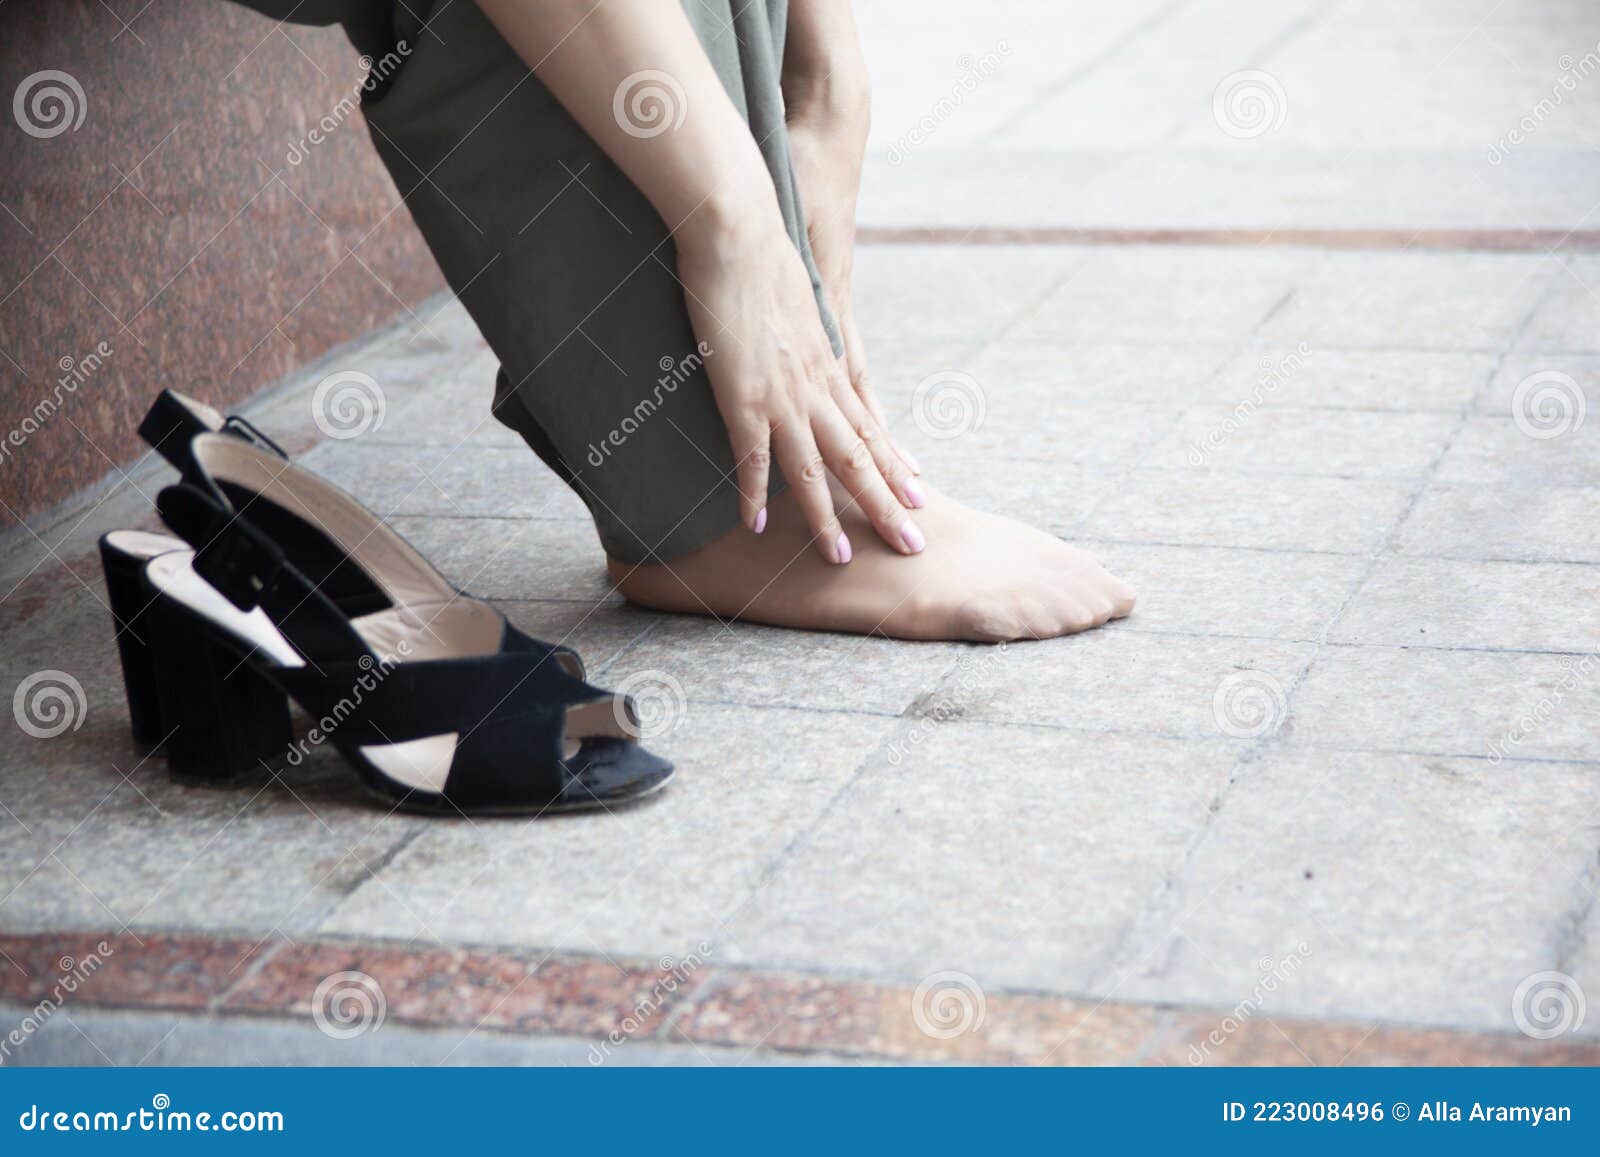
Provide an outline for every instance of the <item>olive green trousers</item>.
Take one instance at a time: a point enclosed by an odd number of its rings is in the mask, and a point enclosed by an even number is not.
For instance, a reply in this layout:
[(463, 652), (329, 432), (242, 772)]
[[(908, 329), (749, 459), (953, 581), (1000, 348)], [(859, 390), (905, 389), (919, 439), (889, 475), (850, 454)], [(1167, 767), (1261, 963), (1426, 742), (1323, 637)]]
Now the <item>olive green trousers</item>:
[[(471, 0), (451, 0), (421, 29), (408, 26), (407, 7), (396, 8), (393, 54), (373, 62), (385, 79), (368, 93), (363, 106), (375, 145), (446, 277), (500, 362), (493, 414), (513, 429), (581, 496), (593, 517), (605, 552), (623, 562), (669, 560), (718, 538), (739, 523), (732, 451), (704, 370), (710, 350), (692, 333), (670, 234), (655, 210), (519, 59)], [(780, 86), (787, 0), (683, 0), (685, 10), (728, 94), (745, 118), (770, 170), (786, 224), (818, 287), (790, 165)], [(614, 110), (639, 134), (669, 132), (682, 109), (682, 92), (665, 73), (645, 72), (620, 85)], [(818, 310), (837, 352), (840, 340), (818, 290)]]

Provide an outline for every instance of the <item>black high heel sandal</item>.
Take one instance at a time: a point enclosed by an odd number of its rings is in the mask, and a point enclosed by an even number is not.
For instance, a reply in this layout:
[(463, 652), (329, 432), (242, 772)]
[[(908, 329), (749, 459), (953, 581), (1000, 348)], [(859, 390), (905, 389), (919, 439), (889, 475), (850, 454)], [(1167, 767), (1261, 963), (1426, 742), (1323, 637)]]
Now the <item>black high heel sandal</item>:
[[(509, 625), (494, 608), (449, 589), (405, 541), (342, 490), (246, 441), (208, 432), (192, 439), (193, 480), (163, 489), (157, 505), (166, 523), (196, 549), (156, 552), (144, 562), (134, 599), (148, 597), (152, 626), (146, 634), (173, 773), (190, 780), (227, 784), (288, 754), (286, 700), (291, 697), (320, 722), (320, 738), (335, 745), (370, 790), (393, 806), (444, 814), (519, 814), (579, 810), (631, 802), (665, 787), (673, 767), (635, 742), (638, 722), (630, 701), (591, 686), (567, 671), (556, 651), (505, 646)], [(385, 590), (389, 609), (353, 617), (319, 591), (251, 515), (262, 501), (325, 529), (321, 551), (348, 558)], [(131, 702), (151, 699), (142, 682), (151, 665), (125, 667)], [(247, 509), (235, 509), (222, 485), (253, 495)]]
[[(159, 746), (172, 728), (162, 711), (154, 663), (147, 637), (154, 628), (143, 620), (154, 599), (143, 578), (144, 565), (160, 553), (188, 549), (188, 543), (174, 536), (138, 531), (114, 531), (100, 539), (100, 553), (113, 617), (134, 739), (147, 747)], [(235, 507), (249, 508), (251, 520), (284, 551), (287, 558), (318, 590), (353, 618), (394, 609), (399, 594), (334, 544), (316, 523), (314, 511), (289, 510), (245, 487), (221, 479), (215, 484)], [(188, 483), (205, 485), (191, 446), (197, 434), (220, 434), (239, 440), (286, 464), (291, 460), (281, 446), (242, 416), (225, 415), (196, 399), (166, 388), (158, 394), (137, 431)], [(506, 622), (501, 642), (501, 650), (548, 654), (572, 677), (582, 680), (586, 674), (582, 658), (571, 648), (538, 640)], [(428, 601), (444, 598), (471, 599), (452, 585), (418, 553), (389, 531), (409, 555), (405, 565), (424, 580), (411, 584)], [(340, 492), (347, 504), (358, 508), (371, 527), (382, 521)]]

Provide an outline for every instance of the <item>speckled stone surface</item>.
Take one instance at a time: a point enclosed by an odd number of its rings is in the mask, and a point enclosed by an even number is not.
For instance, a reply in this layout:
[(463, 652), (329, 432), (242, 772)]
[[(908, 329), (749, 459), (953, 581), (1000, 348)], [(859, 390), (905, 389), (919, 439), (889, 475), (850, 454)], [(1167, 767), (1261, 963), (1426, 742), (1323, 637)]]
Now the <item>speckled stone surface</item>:
[(1083, 637), (1073, 649), (1026, 641), (973, 659), (966, 673), (953, 673), (928, 696), (935, 703), (945, 691), (958, 691), (962, 718), (992, 722), (1040, 723), (1098, 732), (1124, 731), (1208, 739), (1225, 738), (1214, 709), (1215, 695), (1228, 679), (1249, 674), (1283, 688), (1290, 686), (1314, 654), (1308, 644), (1255, 638), (1235, 639), (1115, 630)]
[(1133, 470), (1081, 523), (1082, 533), (1095, 538), (1284, 550), (1363, 554), (1374, 549), (1405, 512), (1414, 486), (1395, 480), (1281, 475), (1268, 479), (1258, 475), (1202, 470)]
[(795, 847), (754, 902), (728, 928), (730, 958), (819, 971), (837, 969), (915, 980), (946, 968), (972, 975), (980, 986), (1084, 992), (1207, 821), (1208, 809), (1243, 752), (1232, 742), (1189, 744), (1137, 736), (1091, 735), (1018, 725), (1010, 728), (966, 722), (959, 685), (929, 701), (931, 715), (904, 725), (832, 809), (827, 821)]
[(1600, 568), (1576, 564), (1389, 558), (1375, 568), (1330, 637), (1337, 642), (1415, 646), (1579, 652), (1590, 649), (1600, 634)]
[[(217, 404), (232, 404), (394, 318), (415, 316), (443, 282), (370, 144), (359, 112), (340, 113), (340, 102), (357, 95), (362, 73), (354, 50), (339, 30), (283, 25), (221, 0), (192, 0), (112, 7), (89, 0), (8, 7), (0, 15), (0, 88), (8, 97), (0, 128), (0, 249), (4, 299), (0, 309), (0, 433), (29, 432), (0, 472), (0, 527), (36, 515), (139, 458), (144, 448), (133, 432), (156, 382), (184, 389)], [(52, 136), (31, 136), (13, 114), (11, 97), (29, 76), (47, 68), (68, 74), (82, 94), (67, 97), (82, 123)], [(60, 403), (35, 433), (23, 422), (41, 400)], [(307, 130), (327, 116), (338, 122), (321, 143), (305, 148)]]
[(1600, 562), (1600, 540), (1589, 531), (1600, 517), (1600, 487), (1506, 487), (1438, 484), (1427, 489), (1419, 498), (1395, 537), (1395, 549), (1406, 555), (1464, 559), (1593, 563)]
[[(1351, 555), (1206, 547), (1154, 545), (1086, 540), (1083, 544), (1140, 592), (1137, 617), (1116, 624), (1112, 630), (1123, 630), (1268, 637), (1295, 640), (1314, 640), (1332, 621), (1368, 570), (1366, 559)], [(1294, 599), (1279, 597), (1284, 590), (1295, 591)]]
[[(668, 681), (633, 685), (613, 668), (604, 675), (613, 686), (642, 688), (662, 714), (655, 749), (670, 751), (681, 779), (651, 801), (599, 817), (574, 817), (541, 824), (476, 822), (434, 826), (405, 848), (370, 886), (358, 887), (323, 921), (322, 930), (348, 936), (410, 937), (425, 942), (513, 942), (592, 952), (685, 955), (704, 942), (720, 960), (722, 930), (765, 886), (791, 844), (830, 810), (834, 797), (885, 741), (895, 721), (875, 716), (722, 707), (670, 698), (679, 690)], [(536, 864), (537, 883), (526, 874)]]
[(1184, 1000), (1198, 992), (1231, 991), (1269, 1015), (1334, 1016), (1358, 1007), (1374, 1021), (1480, 1025), (1514, 1032), (1515, 994), (1522, 979), (1548, 968), (1578, 972), (1570, 954), (1585, 919), (1596, 859), (1588, 820), (1600, 806), (1600, 784), (1590, 765), (1298, 749), (1271, 748), (1240, 775), (1216, 806), (1216, 818), (1190, 852), (1179, 886), (1149, 907), (1112, 966), (1096, 981), (1096, 992), (1126, 999)]

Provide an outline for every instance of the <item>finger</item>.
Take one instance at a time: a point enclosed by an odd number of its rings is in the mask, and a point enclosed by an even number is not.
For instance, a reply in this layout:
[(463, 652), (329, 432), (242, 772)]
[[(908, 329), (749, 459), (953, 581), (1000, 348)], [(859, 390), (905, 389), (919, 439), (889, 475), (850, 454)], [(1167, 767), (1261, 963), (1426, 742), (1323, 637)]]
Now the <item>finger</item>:
[(791, 490), (813, 535), (813, 544), (825, 560), (836, 564), (849, 563), (852, 553), (850, 543), (837, 519), (826, 479), (827, 469), (808, 423), (799, 417), (780, 423), (773, 430), (773, 446), (778, 462), (790, 484)]
[(828, 467), (869, 520), (880, 537), (894, 550), (906, 555), (919, 553), (926, 545), (924, 537), (884, 478), (867, 445), (855, 432), (839, 411), (826, 409), (813, 416), (813, 429), (817, 444)]
[(845, 357), (851, 384), (855, 393), (886, 435), (895, 452), (913, 474), (922, 474), (920, 466), (907, 449), (893, 436), (887, 415), (881, 405), (867, 369), (864, 344), (851, 316), (841, 322), (841, 334), (845, 348)]
[(895, 451), (885, 431), (860, 398), (845, 384), (841, 383), (835, 390), (835, 401), (843, 417), (870, 453), (881, 477), (904, 506), (915, 509), (926, 505), (926, 493), (907, 465)]
[(766, 512), (771, 456), (771, 430), (765, 418), (751, 418), (738, 419), (729, 426), (730, 440), (736, 463), (736, 482), (740, 495), (740, 517), (745, 526), (758, 534), (764, 532), (767, 516)]
[(868, 411), (879, 424), (894, 451), (914, 475), (919, 475), (923, 472), (916, 458), (892, 432), (888, 417), (868, 380), (864, 378), (856, 383), (856, 393)]

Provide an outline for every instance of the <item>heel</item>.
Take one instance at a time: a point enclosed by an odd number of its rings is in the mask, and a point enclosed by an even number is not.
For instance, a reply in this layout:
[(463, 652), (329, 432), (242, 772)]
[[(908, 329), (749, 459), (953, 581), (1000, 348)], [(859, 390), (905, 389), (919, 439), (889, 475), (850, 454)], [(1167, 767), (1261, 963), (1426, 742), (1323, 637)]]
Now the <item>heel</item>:
[(143, 580), (143, 568), (148, 556), (122, 547), (114, 532), (100, 539), (100, 554), (113, 622), (134, 740), (148, 747), (158, 746), (166, 733), (160, 704), (152, 639), (155, 628), (153, 618), (145, 614), (154, 596)]
[(286, 694), (252, 667), (239, 652), (219, 643), (203, 621), (163, 596), (158, 598), (154, 610), (158, 634), (157, 679), (161, 712), (169, 731), (166, 750), (172, 780), (189, 785), (229, 788), (258, 782), (285, 764), (292, 739)]

